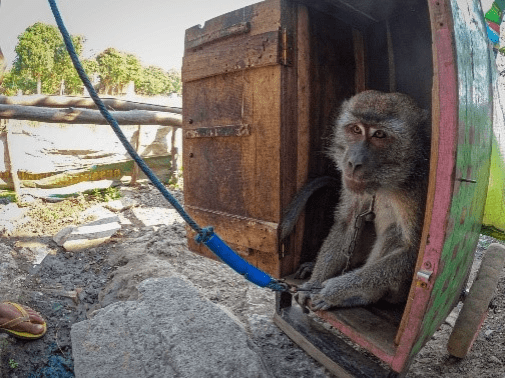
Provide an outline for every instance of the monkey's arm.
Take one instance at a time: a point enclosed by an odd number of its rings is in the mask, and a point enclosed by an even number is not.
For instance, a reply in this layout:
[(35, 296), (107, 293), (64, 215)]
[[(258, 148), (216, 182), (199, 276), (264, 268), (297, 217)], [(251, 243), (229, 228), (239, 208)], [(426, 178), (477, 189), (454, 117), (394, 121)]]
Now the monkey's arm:
[(362, 267), (340, 276), (329, 279), (322, 284), (323, 288), (319, 293), (312, 296), (312, 310), (326, 310), (332, 307), (345, 307), (365, 305), (374, 303), (383, 298), (393, 303), (404, 301), (409, 291), (415, 260), (415, 252), (406, 247), (399, 247), (388, 254), (375, 260), (369, 261)]
[[(341, 216), (351, 211), (350, 218), (354, 215), (354, 208), (348, 208), (348, 203), (344, 202), (341, 207), (336, 216), (336, 220), (322, 246), (318, 254), (316, 261), (310, 280), (301, 286), (302, 289), (307, 290), (314, 288), (321, 287), (322, 283), (332, 277), (342, 272), (347, 264), (347, 247), (350, 243), (352, 236), (352, 231), (346, 218)], [(303, 307), (306, 302), (313, 294), (309, 291), (301, 291), (294, 297)]]

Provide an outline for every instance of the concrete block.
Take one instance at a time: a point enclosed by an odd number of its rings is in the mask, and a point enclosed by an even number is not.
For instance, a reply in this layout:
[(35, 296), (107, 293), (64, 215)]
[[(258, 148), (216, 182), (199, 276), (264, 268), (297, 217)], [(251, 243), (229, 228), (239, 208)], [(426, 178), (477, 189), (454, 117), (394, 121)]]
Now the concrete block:
[(139, 221), (141, 221), (144, 227), (150, 226), (163, 225), (170, 225), (174, 223), (182, 223), (184, 222), (182, 218), (175, 209), (157, 207), (141, 208), (137, 208), (133, 208), (132, 212)]
[(81, 226), (68, 226), (58, 232), (52, 239), (59, 245), (62, 246), (68, 251), (78, 251), (87, 248), (91, 248), (99, 245), (105, 242), (121, 228), (120, 221), (117, 215), (106, 209), (100, 206), (94, 206), (82, 213), (80, 217), (82, 220), (87, 219), (93, 220)]
[(141, 377), (164, 378), (226, 377), (241, 378), (265, 377), (269, 376), (258, 354), (250, 345), (250, 341), (244, 329), (213, 303), (201, 297), (196, 289), (190, 284), (176, 277), (145, 280), (139, 285), (140, 299), (135, 301), (118, 302), (101, 309), (93, 318), (73, 325), (71, 332), (72, 346), (76, 378), (107, 378), (111, 377), (134, 378)]

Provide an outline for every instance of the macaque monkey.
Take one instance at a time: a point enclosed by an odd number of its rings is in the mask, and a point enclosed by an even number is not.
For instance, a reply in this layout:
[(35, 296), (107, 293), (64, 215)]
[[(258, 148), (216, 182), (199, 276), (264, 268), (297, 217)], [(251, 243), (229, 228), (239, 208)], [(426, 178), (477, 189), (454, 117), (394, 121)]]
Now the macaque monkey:
[[(428, 112), (419, 108), (409, 96), (398, 93), (384, 93), (370, 90), (361, 93), (344, 102), (335, 123), (329, 151), (329, 155), (341, 172), (342, 189), (334, 223), (318, 254), (310, 280), (301, 286), (295, 298), (304, 307), (309, 299), (312, 310), (326, 310), (332, 307), (343, 307), (367, 305), (382, 299), (392, 303), (399, 303), (406, 300), (413, 276), (422, 229), (429, 169), (430, 127)], [(376, 234), (373, 244), (367, 249), (354, 250), (365, 222), (372, 223)], [(300, 213), (291, 209), (291, 214)]]

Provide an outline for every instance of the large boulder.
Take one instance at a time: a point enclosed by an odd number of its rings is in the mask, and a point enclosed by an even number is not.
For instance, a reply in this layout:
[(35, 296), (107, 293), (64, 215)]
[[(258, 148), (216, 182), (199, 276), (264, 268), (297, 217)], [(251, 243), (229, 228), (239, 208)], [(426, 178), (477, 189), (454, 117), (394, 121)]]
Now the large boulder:
[(143, 377), (162, 378), (229, 377), (238, 378), (269, 377), (260, 357), (251, 346), (247, 333), (241, 326), (216, 305), (202, 297), (193, 286), (180, 278), (172, 277), (145, 280), (139, 286), (140, 299), (136, 301), (117, 302), (98, 311), (91, 319), (72, 325), (71, 336), (76, 378)]

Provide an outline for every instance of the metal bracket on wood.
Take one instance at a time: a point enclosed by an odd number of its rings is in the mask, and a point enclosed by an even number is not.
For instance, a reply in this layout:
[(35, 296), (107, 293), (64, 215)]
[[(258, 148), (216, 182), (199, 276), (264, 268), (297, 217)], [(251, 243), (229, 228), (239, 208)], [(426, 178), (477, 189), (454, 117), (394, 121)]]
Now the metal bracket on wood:
[(280, 51), (280, 64), (287, 66), (291, 66), (293, 63), (293, 59), (292, 57), (293, 53), (293, 49), (292, 36), (289, 35), (287, 28), (281, 28), (280, 31), (280, 38), (279, 38), (281, 46)]
[(251, 27), (249, 22), (241, 22), (223, 29), (208, 33), (196, 38), (191, 40), (187, 40), (185, 44), (186, 50), (194, 49), (234, 36), (249, 33)]
[(227, 137), (234, 136), (236, 137), (249, 136), (251, 132), (250, 125), (246, 124), (240, 125), (217, 126), (211, 127), (203, 127), (192, 129), (188, 129), (184, 131), (184, 137), (188, 139), (192, 138), (213, 137)]

